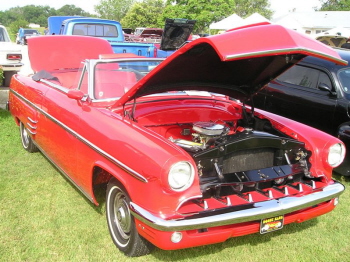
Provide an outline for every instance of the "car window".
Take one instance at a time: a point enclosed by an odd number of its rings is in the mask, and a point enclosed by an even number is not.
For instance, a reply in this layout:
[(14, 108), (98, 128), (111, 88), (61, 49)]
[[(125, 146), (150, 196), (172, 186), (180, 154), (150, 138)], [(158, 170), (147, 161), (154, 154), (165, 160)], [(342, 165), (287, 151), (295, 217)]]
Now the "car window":
[(118, 37), (118, 32), (116, 26), (112, 25), (102, 24), (75, 24), (73, 30), (73, 35), (84, 35), (100, 37)]
[(0, 42), (4, 42), (5, 41), (4, 32), (4, 31), (1, 27), (0, 30)]
[(4, 29), (0, 27), (0, 42), (9, 42), (10, 40), (8, 38), (6, 33)]
[(279, 81), (292, 84), (317, 90), (319, 90), (318, 86), (322, 83), (322, 84), (326, 84), (328, 87), (332, 89), (333, 87), (331, 80), (328, 75), (324, 72), (317, 69), (300, 66), (296, 65), (288, 70), (277, 78)]
[(287, 83), (305, 87), (317, 89), (318, 80), (319, 74), (320, 71), (315, 69), (310, 68), (296, 65), (288, 70), (277, 78), (277, 80)]
[(332, 86), (333, 86), (331, 80), (327, 74), (321, 71), (319, 71), (320, 75), (319, 76), (319, 84), (326, 84), (329, 88), (333, 89)]
[(28, 29), (24, 29), (24, 33), (27, 34), (38, 34), (40, 33), (36, 30)]
[(340, 70), (338, 73), (338, 77), (340, 81), (342, 88), (343, 89), (345, 93), (350, 94), (350, 68), (345, 68), (347, 69)]

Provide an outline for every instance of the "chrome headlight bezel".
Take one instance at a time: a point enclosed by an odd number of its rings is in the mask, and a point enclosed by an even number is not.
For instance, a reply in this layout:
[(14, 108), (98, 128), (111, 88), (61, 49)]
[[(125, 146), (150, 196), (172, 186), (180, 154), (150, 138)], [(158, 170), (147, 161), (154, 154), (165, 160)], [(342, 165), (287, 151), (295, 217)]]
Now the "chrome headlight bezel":
[(181, 161), (172, 165), (169, 171), (168, 176), (168, 183), (170, 187), (173, 191), (180, 192), (185, 190), (189, 188), (192, 184), (194, 180), (194, 169), (191, 163), (190, 163), (186, 161)]
[(328, 155), (327, 157), (327, 161), (330, 166), (334, 168), (340, 165), (343, 161), (345, 157), (346, 149), (343, 143), (336, 143), (329, 147)]

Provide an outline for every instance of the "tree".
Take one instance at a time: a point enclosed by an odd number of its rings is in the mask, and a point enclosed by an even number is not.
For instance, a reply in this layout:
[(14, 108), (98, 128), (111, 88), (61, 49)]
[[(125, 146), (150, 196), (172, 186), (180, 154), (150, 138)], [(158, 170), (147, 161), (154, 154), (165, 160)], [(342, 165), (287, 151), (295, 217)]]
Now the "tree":
[(231, 14), (235, 1), (233, 0), (173, 0), (167, 0), (166, 6), (163, 14), (160, 20), (164, 22), (166, 18), (184, 18), (186, 19), (197, 20), (194, 32), (195, 31), (202, 32), (208, 28), (211, 23), (222, 19), (226, 17)]
[(58, 16), (75, 16), (73, 15), (80, 16), (91, 16), (91, 14), (87, 12), (86, 12), (82, 9), (74, 5), (65, 5), (56, 11), (58, 12), (56, 12)]
[(167, 0), (165, 9), (161, 19), (165, 21), (166, 18), (182, 18), (193, 19), (197, 21), (194, 31), (196, 33), (205, 32), (211, 23), (219, 21), (228, 16), (234, 13), (245, 18), (247, 16), (256, 12), (257, 12), (269, 19), (272, 15), (272, 11), (268, 10), (269, 4), (268, 0)]
[(322, 4), (321, 9), (320, 7), (319, 11), (350, 11), (350, 0), (320, 0)]
[(25, 20), (21, 19), (18, 20), (13, 22), (9, 25), (9, 33), (13, 35), (16, 35), (17, 34), (20, 27), (26, 28), (26, 26), (27, 28), (29, 23)]
[(243, 18), (245, 18), (249, 16), (254, 13), (258, 13), (268, 19), (270, 19), (273, 13), (272, 11), (268, 9), (270, 5), (268, 0), (235, 0), (235, 6), (233, 9), (234, 13)]
[(13, 22), (23, 19), (23, 17), (22, 19), (23, 14), (20, 9), (20, 7), (16, 7), (12, 8), (7, 11), (3, 12), (2, 16), (1, 17), (1, 23), (6, 26), (7, 26)]
[(102, 18), (119, 21), (121, 21), (124, 16), (126, 15), (130, 8), (136, 1), (137, 0), (101, 0), (100, 4), (96, 5), (94, 8), (95, 12)]
[[(55, 15), (55, 9), (52, 8), (48, 6), (42, 6), (28, 5), (21, 8), (18, 8), (18, 12), (21, 14), (21, 18), (31, 23), (38, 24), (43, 26), (47, 26), (47, 17), (54, 13)], [(43, 22), (43, 16), (45, 16), (46, 18)]]
[(127, 28), (131, 28), (135, 29), (137, 27), (159, 27), (163, 28), (165, 23), (159, 24), (160, 17), (163, 11), (165, 6), (163, 0), (146, 0), (139, 3), (135, 3), (130, 9), (128, 13), (122, 18), (121, 23), (123, 27)]
[(56, 9), (52, 8), (48, 5), (44, 6), (26, 5), (28, 6), (21, 7), (17, 6), (10, 9), (6, 11), (0, 12), (0, 19), (1, 23), (7, 26), (17, 21), (22, 20), (28, 21), (30, 23), (40, 24), (43, 28), (47, 26), (47, 19), (49, 16), (62, 15), (62, 16), (71, 15), (92, 16), (92, 15), (78, 7), (74, 5), (66, 5), (56, 11)]

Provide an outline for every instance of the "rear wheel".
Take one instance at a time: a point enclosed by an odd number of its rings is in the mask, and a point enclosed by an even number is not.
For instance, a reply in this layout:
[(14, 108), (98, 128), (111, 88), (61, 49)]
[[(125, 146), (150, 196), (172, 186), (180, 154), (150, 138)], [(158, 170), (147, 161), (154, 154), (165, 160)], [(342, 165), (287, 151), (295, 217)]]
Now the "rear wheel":
[(38, 151), (38, 149), (34, 143), (30, 135), (29, 136), (29, 132), (22, 122), (20, 122), (20, 132), (22, 145), (25, 150), (31, 153), (34, 152)]
[(139, 235), (135, 226), (134, 218), (132, 216), (129, 208), (130, 198), (125, 190), (113, 177), (108, 184), (107, 188), (106, 197), (106, 211), (107, 221), (110, 233), (114, 243), (118, 248), (121, 251), (126, 255), (131, 257), (135, 257), (145, 255), (149, 253), (153, 250), (154, 246), (149, 242)]

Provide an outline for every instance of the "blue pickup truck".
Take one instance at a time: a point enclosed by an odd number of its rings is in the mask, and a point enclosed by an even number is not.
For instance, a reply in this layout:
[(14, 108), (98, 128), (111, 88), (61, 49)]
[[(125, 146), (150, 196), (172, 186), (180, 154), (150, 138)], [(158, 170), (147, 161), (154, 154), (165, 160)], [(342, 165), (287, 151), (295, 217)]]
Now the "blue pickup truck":
[(63, 35), (84, 35), (98, 37), (103, 38), (109, 41), (115, 53), (133, 53), (140, 56), (152, 57), (156, 56), (156, 51), (154, 45), (150, 43), (141, 43), (125, 42), (124, 35), (120, 23), (116, 21), (103, 19), (84, 17), (79, 17), (75, 16), (71, 17), (67, 16), (53, 16), (48, 18), (49, 32), (50, 34)]
[(160, 48), (153, 43), (145, 43), (125, 41), (124, 35), (121, 24), (118, 21), (95, 18), (75, 16), (52, 16), (48, 18), (49, 34), (54, 35), (84, 35), (98, 37), (105, 39), (111, 43), (114, 53), (132, 53), (140, 56), (151, 57), (166, 57), (171, 54), (186, 42), (192, 31), (195, 21), (196, 20), (178, 19), (166, 19), (166, 23), (161, 43)]

